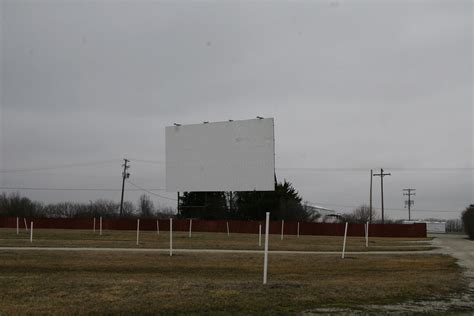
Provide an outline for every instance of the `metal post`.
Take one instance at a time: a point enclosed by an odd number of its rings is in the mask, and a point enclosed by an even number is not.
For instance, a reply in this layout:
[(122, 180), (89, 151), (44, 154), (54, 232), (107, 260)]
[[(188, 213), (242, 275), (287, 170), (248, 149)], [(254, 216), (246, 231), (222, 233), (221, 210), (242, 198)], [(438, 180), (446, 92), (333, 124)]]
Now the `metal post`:
[(373, 184), (372, 186), (373, 180), (373, 171), (371, 168), (370, 173), (370, 186), (369, 203), (369, 222), (372, 222), (372, 212), (373, 214), (372, 207), (372, 190)]
[(367, 222), (366, 225), (366, 247), (368, 247), (369, 230), (369, 222)]
[(284, 230), (284, 220), (282, 220), (281, 227), (281, 240), (283, 240)]
[(31, 221), (30, 226), (30, 243), (32, 243), (33, 239), (33, 221)]
[(136, 245), (139, 245), (139, 239), (140, 223), (140, 219), (137, 219), (137, 224), (136, 239)]
[(192, 219), (190, 219), (189, 222), (189, 238), (193, 237), (192, 236)]
[(344, 259), (345, 253), (346, 244), (347, 232), (348, 228), (348, 224), (346, 221), (345, 228), (344, 237), (343, 246), (342, 255), (342, 259)]
[(173, 241), (172, 235), (173, 229), (172, 218), (170, 218), (170, 230), (169, 228), (170, 232), (170, 255), (171, 257), (173, 252), (173, 248), (172, 239)]
[(266, 216), (265, 233), (265, 237), (264, 256), (264, 267), (263, 284), (267, 284), (268, 261), (268, 252), (269, 232), (269, 223), (270, 213), (268, 212), (266, 212)]

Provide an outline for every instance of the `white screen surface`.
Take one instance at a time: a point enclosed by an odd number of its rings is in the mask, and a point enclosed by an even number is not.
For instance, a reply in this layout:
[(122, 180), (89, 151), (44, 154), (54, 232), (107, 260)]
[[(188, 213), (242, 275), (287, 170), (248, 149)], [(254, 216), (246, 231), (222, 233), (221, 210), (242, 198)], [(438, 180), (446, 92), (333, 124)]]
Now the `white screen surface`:
[(274, 180), (275, 161), (274, 156), (274, 122), (272, 117), (264, 119), (257, 119), (176, 126), (168, 126), (165, 131), (166, 137), (166, 190), (172, 192), (197, 191), (273, 191), (275, 187)]

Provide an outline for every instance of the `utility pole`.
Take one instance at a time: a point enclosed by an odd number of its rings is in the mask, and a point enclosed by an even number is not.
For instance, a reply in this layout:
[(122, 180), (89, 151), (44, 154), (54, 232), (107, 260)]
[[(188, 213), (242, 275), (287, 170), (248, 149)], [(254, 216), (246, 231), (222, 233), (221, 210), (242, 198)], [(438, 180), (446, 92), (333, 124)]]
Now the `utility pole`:
[(178, 190), (177, 195), (177, 215), (180, 215), (180, 193)]
[(130, 168), (130, 165), (128, 165), (129, 160), (128, 159), (124, 159), (124, 164), (122, 165), (124, 169), (123, 168), (122, 176), (123, 180), (122, 185), (121, 202), (120, 207), (120, 216), (124, 215), (123, 214), (123, 204), (124, 192), (125, 180), (130, 177), (130, 173), (126, 172), (128, 171), (126, 170)]
[(414, 203), (414, 202), (411, 198), (411, 196), (417, 195), (412, 191), (416, 191), (416, 189), (415, 189), (407, 188), (409, 189), (404, 189), (402, 190), (408, 193), (403, 193), (404, 196), (408, 196), (408, 200), (405, 201), (405, 207), (409, 206), (408, 207), (408, 219), (410, 222), (411, 218), (411, 205), (415, 204)]
[(369, 208), (369, 223), (373, 222), (372, 221), (372, 212), (373, 214), (372, 207), (372, 189), (373, 175), (373, 171), (371, 168), (370, 173), (370, 191)]
[(382, 224), (384, 224), (384, 203), (383, 186), (383, 180), (384, 176), (391, 176), (391, 173), (384, 173), (384, 170), (382, 169), (380, 169), (380, 173), (378, 174), (373, 174), (373, 176), (380, 176), (381, 180), (381, 208), (382, 220)]

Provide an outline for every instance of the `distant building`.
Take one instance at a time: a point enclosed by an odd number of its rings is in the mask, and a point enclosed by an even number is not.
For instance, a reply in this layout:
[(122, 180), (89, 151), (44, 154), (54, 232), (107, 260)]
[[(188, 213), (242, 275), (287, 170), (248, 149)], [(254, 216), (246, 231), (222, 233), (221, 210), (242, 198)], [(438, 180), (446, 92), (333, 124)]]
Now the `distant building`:
[(312, 213), (312, 217), (317, 218), (314, 222), (318, 222), (335, 223), (342, 222), (342, 216), (340, 212), (320, 206), (307, 204), (305, 209), (311, 213)]
[(403, 221), (403, 224), (423, 223), (427, 224), (426, 225), (427, 233), (446, 233), (446, 222), (440, 221), (424, 221), (420, 220), (418, 221)]

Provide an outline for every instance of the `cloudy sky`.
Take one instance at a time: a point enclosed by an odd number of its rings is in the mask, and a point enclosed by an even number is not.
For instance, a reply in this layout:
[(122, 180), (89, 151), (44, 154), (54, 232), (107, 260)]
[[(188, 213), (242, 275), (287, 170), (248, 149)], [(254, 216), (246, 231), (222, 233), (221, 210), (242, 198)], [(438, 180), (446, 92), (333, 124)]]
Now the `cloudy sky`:
[[(402, 188), (417, 189), (413, 217), (457, 218), (460, 211), (473, 201), (473, 6), (472, 1), (231, 1), (2, 1), (0, 6), (1, 54), (0, 188), (8, 192), (17, 190), (31, 198), (47, 202), (94, 200), (100, 198), (120, 200), (122, 157), (131, 159), (131, 182), (166, 198), (153, 195), (154, 204), (175, 206), (176, 194), (163, 191), (165, 180), (164, 127), (174, 122), (187, 123), (253, 118), (257, 115), (275, 118), (277, 178), (291, 181), (306, 201), (346, 212), (363, 203), (368, 203), (370, 169), (384, 168), (393, 175), (385, 178), (386, 210), (390, 218), (407, 217), (403, 204)], [(380, 178), (374, 178), (374, 206), (380, 206)], [(126, 199), (136, 201), (141, 191), (126, 191)], [(64, 191), (41, 189), (71, 189)]]

